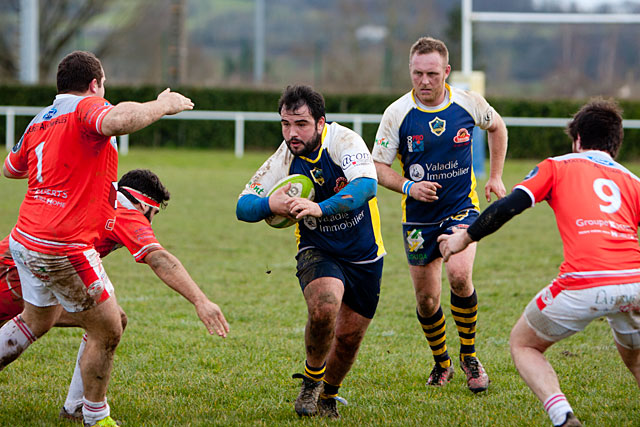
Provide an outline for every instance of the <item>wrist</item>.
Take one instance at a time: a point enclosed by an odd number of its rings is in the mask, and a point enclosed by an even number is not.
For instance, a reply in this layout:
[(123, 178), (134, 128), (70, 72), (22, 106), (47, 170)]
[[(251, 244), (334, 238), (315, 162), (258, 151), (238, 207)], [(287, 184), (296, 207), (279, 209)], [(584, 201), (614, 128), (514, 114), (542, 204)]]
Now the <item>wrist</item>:
[(411, 187), (415, 184), (415, 181), (409, 180), (408, 180), (404, 182), (402, 186), (402, 193), (406, 194), (406, 195), (410, 196), (410, 191)]

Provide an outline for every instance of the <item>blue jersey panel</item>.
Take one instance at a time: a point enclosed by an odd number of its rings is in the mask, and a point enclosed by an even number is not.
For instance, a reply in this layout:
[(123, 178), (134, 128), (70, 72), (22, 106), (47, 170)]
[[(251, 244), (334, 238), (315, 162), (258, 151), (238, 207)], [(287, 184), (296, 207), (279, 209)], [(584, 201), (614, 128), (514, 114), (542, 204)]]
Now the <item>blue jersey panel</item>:
[(475, 191), (475, 179), (472, 166), (472, 135), (475, 124), (473, 117), (454, 101), (442, 110), (431, 112), (414, 108), (409, 111), (402, 122), (399, 131), (399, 144), (398, 151), (402, 164), (405, 178), (415, 181), (429, 181), (439, 183), (442, 187), (437, 193), (439, 200), (429, 203), (422, 203), (408, 196), (405, 209), (407, 223), (435, 223), (457, 212), (467, 209), (478, 209), (477, 195)]

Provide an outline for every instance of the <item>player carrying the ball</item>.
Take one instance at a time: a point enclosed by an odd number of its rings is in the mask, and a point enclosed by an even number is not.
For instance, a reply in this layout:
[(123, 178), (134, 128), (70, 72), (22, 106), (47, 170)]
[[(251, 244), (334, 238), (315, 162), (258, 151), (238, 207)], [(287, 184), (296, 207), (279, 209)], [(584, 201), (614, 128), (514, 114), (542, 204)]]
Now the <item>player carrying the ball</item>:
[[(336, 123), (326, 123), (324, 98), (308, 86), (287, 86), (278, 103), (284, 140), (276, 152), (260, 167), (240, 195), (237, 206), (237, 218), (243, 221), (256, 222), (274, 214), (302, 220), (296, 224), (296, 236), (298, 241), (297, 274), (308, 308), (308, 318), (305, 333), (306, 362), (303, 374), (293, 376), (302, 379), (301, 391), (295, 402), (295, 411), (301, 416), (320, 415), (331, 418), (340, 418), (335, 401), (345, 401), (337, 396), (339, 388), (354, 362), (365, 332), (375, 313), (379, 298), (384, 251), (381, 235), (376, 197), (377, 183), (376, 171), (367, 146), (357, 133)], [(314, 182), (315, 200), (287, 196), (289, 183), (268, 197), (264, 197), (277, 182), (291, 174), (304, 174)]]

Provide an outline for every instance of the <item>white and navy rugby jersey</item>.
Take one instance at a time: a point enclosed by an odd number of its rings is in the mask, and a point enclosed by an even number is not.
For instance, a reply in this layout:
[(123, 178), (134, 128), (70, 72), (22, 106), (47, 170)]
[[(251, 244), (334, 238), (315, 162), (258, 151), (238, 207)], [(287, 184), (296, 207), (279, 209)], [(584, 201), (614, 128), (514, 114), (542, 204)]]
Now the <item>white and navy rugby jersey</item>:
[(437, 193), (439, 200), (425, 204), (403, 194), (402, 203), (403, 223), (425, 224), (436, 223), (465, 209), (479, 209), (479, 205), (472, 159), (472, 137), (474, 125), (486, 130), (491, 126), (495, 111), (482, 96), (477, 93), (452, 87), (447, 84), (448, 102), (444, 107), (436, 110), (429, 110), (422, 108), (417, 104), (412, 91), (404, 95), (389, 106), (385, 111), (377, 132), (373, 153), (373, 160), (391, 165), (396, 157), (400, 160), (405, 178), (415, 181), (426, 181), (437, 182), (443, 186)]
[[(322, 133), (322, 142), (319, 148), (307, 157), (294, 156), (283, 141), (279, 148), (257, 171), (240, 195), (255, 194), (264, 197), (279, 180), (291, 174), (302, 174), (310, 177), (314, 184), (315, 194), (314, 202), (319, 203), (333, 196), (354, 179), (363, 177), (377, 180), (377, 174), (368, 149), (361, 137), (353, 131), (334, 122), (330, 124), (326, 124)], [(347, 212), (315, 218), (310, 216), (306, 217), (296, 225), (296, 233), (298, 252), (310, 248), (316, 248), (324, 250), (345, 261), (356, 263), (365, 263), (374, 261), (385, 255), (380, 229), (380, 222), (377, 201), (375, 197), (365, 204)]]

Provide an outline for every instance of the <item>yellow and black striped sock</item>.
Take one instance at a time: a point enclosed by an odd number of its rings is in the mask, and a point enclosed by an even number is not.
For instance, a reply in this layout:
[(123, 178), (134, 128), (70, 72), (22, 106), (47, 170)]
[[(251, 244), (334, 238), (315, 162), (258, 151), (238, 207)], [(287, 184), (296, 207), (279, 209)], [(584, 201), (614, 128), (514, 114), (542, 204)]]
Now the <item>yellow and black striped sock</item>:
[(325, 372), (326, 366), (326, 362), (320, 367), (318, 368), (310, 366), (306, 360), (305, 362), (305, 366), (304, 375), (309, 378), (317, 382), (323, 380)]
[(341, 385), (334, 385), (330, 384), (324, 380), (324, 386), (323, 391), (320, 395), (321, 400), (322, 399), (326, 399), (333, 398), (337, 396), (338, 396), (338, 391)]
[(433, 354), (435, 360), (443, 369), (448, 367), (452, 364), (447, 351), (446, 340), (446, 327), (444, 314), (441, 307), (439, 307), (435, 314), (428, 318), (424, 318), (416, 311), (417, 316)]
[(461, 360), (466, 356), (476, 356), (475, 343), (477, 315), (477, 294), (475, 290), (470, 297), (460, 297), (451, 292), (451, 310), (459, 335), (461, 344), (460, 353)]

